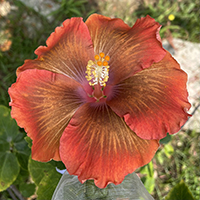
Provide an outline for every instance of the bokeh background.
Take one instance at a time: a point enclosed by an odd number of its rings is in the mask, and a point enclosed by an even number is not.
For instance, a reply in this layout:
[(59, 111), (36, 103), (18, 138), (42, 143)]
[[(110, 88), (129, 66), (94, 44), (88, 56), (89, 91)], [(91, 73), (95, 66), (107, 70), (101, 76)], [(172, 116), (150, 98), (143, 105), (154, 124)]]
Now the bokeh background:
[[(50, 34), (58, 26), (67, 18), (76, 17), (82, 17), (85, 21), (89, 15), (93, 13), (97, 13), (112, 17), (117, 17), (123, 19), (128, 25), (132, 26), (138, 18), (149, 15), (162, 24), (162, 28), (160, 32), (164, 47), (171, 52), (173, 56), (177, 59), (181, 66), (188, 74), (188, 85), (189, 97), (192, 107), (190, 111), (193, 115), (177, 135), (172, 136), (168, 136), (161, 141), (161, 146), (151, 163), (137, 170), (137, 173), (141, 178), (150, 194), (157, 200), (164, 199), (171, 189), (183, 179), (196, 200), (200, 199), (200, 98), (200, 0), (171, 0), (167, 1), (163, 0), (90, 0), (0, 0), (0, 104), (9, 107), (9, 97), (7, 92), (10, 85), (16, 81), (16, 76), (15, 72), (17, 68), (22, 65), (25, 59), (35, 59), (34, 51), (38, 46), (43, 45)], [(15, 190), (21, 193), (24, 199), (36, 199), (37, 197), (34, 184), (29, 177), (28, 168), (25, 179), (19, 176), (13, 184)], [(0, 199), (13, 199), (8, 189), (0, 193)], [(22, 190), (20, 184), (22, 184), (26, 191)]]

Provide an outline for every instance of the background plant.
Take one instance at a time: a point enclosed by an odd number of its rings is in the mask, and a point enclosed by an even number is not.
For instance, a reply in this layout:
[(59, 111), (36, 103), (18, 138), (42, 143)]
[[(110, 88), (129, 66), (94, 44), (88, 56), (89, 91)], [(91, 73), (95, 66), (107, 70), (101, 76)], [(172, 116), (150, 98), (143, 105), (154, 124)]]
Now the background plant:
[[(117, 17), (121, 18), (125, 21), (131, 26), (136, 19), (144, 16), (149, 15), (162, 25), (161, 34), (161, 38), (166, 37), (170, 30), (173, 36), (179, 38), (186, 39), (193, 42), (199, 42), (200, 38), (200, 28), (199, 24), (200, 12), (200, 2), (197, 0), (190, 1), (188, 0), (174, 0), (176, 1), (171, 0), (167, 1), (163, 0), (144, 0), (140, 1), (126, 0), (104, 0), (100, 2), (99, 1), (99, 5), (102, 13), (109, 16)], [(168, 20), (168, 15), (173, 14), (175, 18), (173, 21)]]

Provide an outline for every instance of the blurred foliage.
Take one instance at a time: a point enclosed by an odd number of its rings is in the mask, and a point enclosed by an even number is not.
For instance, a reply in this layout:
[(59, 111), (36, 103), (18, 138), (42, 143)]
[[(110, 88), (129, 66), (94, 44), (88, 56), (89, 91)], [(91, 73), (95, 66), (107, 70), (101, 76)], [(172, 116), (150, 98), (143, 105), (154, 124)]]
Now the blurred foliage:
[[(25, 133), (19, 131), (19, 128), (16, 123), (14, 119), (11, 118), (10, 113), (10, 109), (4, 106), (0, 105), (0, 158), (1, 162), (0, 169), (0, 191), (4, 191), (8, 188), (13, 188), (12, 185), (13, 184), (20, 189), (20, 188), (23, 190), (22, 184), (29, 184), (28, 160), (31, 151), (28, 145), (24, 139)], [(31, 193), (27, 194), (30, 196), (35, 192), (35, 187), (33, 186), (35, 185), (31, 186)], [(22, 194), (25, 191), (21, 191)], [(16, 187), (14, 190), (17, 191)], [(28, 187), (31, 185), (27, 186)]]
[(47, 163), (38, 162), (31, 159), (31, 157), (30, 157), (28, 165), (28, 170), (29, 168), (30, 175), (37, 187), (37, 192), (36, 192), (38, 200), (51, 199), (51, 198), (56, 187), (61, 177), (61, 173), (60, 175), (56, 170), (56, 167), (63, 169), (65, 168), (63, 163), (61, 162), (51, 161)]
[(187, 186), (182, 179), (181, 182), (176, 185), (169, 193), (166, 197), (165, 200), (187, 200), (185, 199), (190, 200), (194, 200), (194, 198), (189, 190)]
[(24, 60), (29, 59), (33, 59), (37, 57), (34, 54), (34, 50), (40, 45), (45, 45), (45, 41), (58, 25), (62, 23), (64, 19), (72, 17), (72, 16), (77, 17), (81, 16), (85, 19), (95, 10), (89, 7), (85, 0), (81, 0), (77, 1), (73, 0), (68, 1), (64, 0), (57, 0), (58, 4), (60, 1), (61, 5), (56, 11), (49, 14), (54, 20), (50, 21), (44, 16), (30, 7), (28, 7), (19, 0), (11, 0), (10, 3), (14, 8), (6, 17), (0, 18), (0, 29), (10, 30), (9, 31), (12, 43), (11, 47), (9, 51), (1, 52), (0, 50), (0, 100), (0, 104), (8, 106), (9, 98), (7, 91), (10, 85), (15, 82), (16, 78), (15, 72), (17, 68), (23, 64)]
[(175, 37), (180, 38), (194, 42), (200, 42), (200, 27), (199, 23), (200, 15), (200, 0), (167, 0), (169, 1), (161, 0), (142, 0), (138, 1), (130, 0), (106, 0), (99, 2), (100, 9), (100, 13), (110, 16), (114, 17), (118, 17), (124, 20), (128, 25), (132, 26), (137, 19), (149, 15), (162, 25), (162, 28), (160, 32), (162, 38), (171, 36)]
[(139, 171), (141, 175), (145, 175), (143, 176), (141, 176), (141, 180), (143, 183), (145, 187), (150, 194), (154, 191), (155, 186), (154, 171), (153, 165), (152, 161), (146, 165), (142, 167), (141, 167), (140, 171)]
[[(62, 5), (56, 10), (50, 13), (50, 15), (53, 15), (55, 19), (56, 19), (60, 21), (64, 21), (66, 18), (70, 18), (75, 16), (78, 17), (83, 17), (84, 13), (86, 13), (86, 10), (85, 5), (87, 2), (87, 0), (75, 0), (77, 1), (71, 0), (67, 0), (69, 1), (63, 0), (58, 0), (56, 1)], [(92, 10), (88, 13), (87, 12), (87, 16), (90, 15), (91, 12), (95, 12)]]
[(195, 199), (200, 199), (200, 173), (199, 169), (200, 163), (200, 135), (195, 131), (181, 131), (176, 135), (172, 136), (172, 139), (166, 144), (161, 146), (161, 147), (157, 152), (153, 160), (155, 173), (154, 175), (155, 181), (155, 189), (153, 193), (152, 193), (155, 199), (161, 199), (168, 194), (170, 190), (175, 187), (182, 179), (188, 187)]
[[(155, 3), (151, 4), (145, 4), (140, 6), (134, 13), (135, 16), (146, 16), (147, 14), (154, 18), (156, 21), (160, 23), (163, 27), (160, 32), (162, 38), (169, 36), (169, 30), (173, 37), (176, 37), (188, 40), (195, 42), (199, 42), (200, 40), (200, 28), (199, 24), (200, 12), (200, 1), (198, 0), (189, 1), (189, 0), (174, 1), (156, 0)], [(173, 21), (172, 20), (171, 22), (169, 18), (170, 14), (171, 14), (175, 17)]]

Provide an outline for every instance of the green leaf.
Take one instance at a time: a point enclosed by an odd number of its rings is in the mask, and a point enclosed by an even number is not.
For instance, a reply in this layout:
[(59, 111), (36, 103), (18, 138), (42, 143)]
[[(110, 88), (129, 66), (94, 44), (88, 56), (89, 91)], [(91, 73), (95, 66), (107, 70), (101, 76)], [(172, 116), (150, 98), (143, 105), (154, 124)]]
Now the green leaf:
[(19, 164), (17, 159), (15, 155), (10, 152), (8, 152), (2, 153), (1, 151), (0, 156), (1, 163), (0, 168), (0, 191), (2, 191), (6, 189), (14, 182), (18, 175), (20, 170)]
[(13, 142), (17, 143), (22, 141), (23, 140), (24, 140), (25, 135), (24, 131), (22, 134), (22, 132), (18, 132), (16, 136), (13, 140)]
[(160, 30), (160, 34), (162, 34), (168, 30), (170, 29), (171, 30), (179, 30), (182, 28), (180, 26), (174, 25), (169, 25), (164, 27)]
[(18, 132), (19, 129), (14, 119), (11, 118), (10, 113), (10, 109), (2, 105), (0, 105), (0, 140), (4, 141), (9, 143), (9, 142), (13, 141), (13, 140), (16, 136)]
[(27, 143), (28, 143), (28, 147), (31, 148), (32, 146), (32, 139), (29, 137), (27, 136), (24, 138)]
[(139, 174), (143, 174), (146, 175), (150, 177), (153, 177), (154, 172), (152, 160), (151, 162), (142, 167), (141, 167), (139, 172), (141, 173)]
[(181, 180), (180, 183), (179, 183), (173, 188), (172, 189), (168, 194), (165, 199), (166, 200), (194, 200), (194, 198), (191, 193), (187, 186), (184, 182), (185, 181)]
[(163, 151), (162, 150), (158, 150), (157, 154), (156, 152), (156, 157), (159, 163), (162, 165), (164, 161)]
[(21, 168), (24, 170), (28, 170), (28, 162), (29, 156), (23, 154), (17, 153), (16, 154), (17, 158)]
[(145, 175), (145, 176), (141, 178), (143, 183), (144, 183), (144, 185), (148, 192), (151, 193), (153, 192), (155, 185), (155, 180), (153, 176), (154, 174), (153, 163), (151, 160), (151, 162), (141, 168), (140, 173)]
[[(13, 145), (15, 149), (16, 152), (27, 156), (29, 157), (31, 152), (31, 150), (28, 146), (28, 144), (24, 139), (24, 137), (22, 137), (22, 140), (16, 142), (14, 139)], [(21, 134), (20, 132), (19, 136)]]
[(43, 178), (40, 182), (38, 186), (37, 194), (38, 196), (37, 200), (51, 199), (52, 196), (54, 191), (55, 190), (58, 183), (61, 177), (61, 174), (58, 173), (55, 169), (55, 168), (47, 172)]
[(174, 149), (172, 145), (170, 144), (166, 144), (164, 147), (164, 152), (167, 157), (170, 158), (174, 151)]
[(37, 193), (38, 197), (37, 199), (40, 200), (47, 199), (51, 199), (51, 198), (56, 187), (60, 179), (61, 175), (56, 170), (55, 166), (50, 163), (52, 162), (47, 163), (43, 163), (41, 162), (35, 161), (30, 158), (28, 166), (30, 174), (33, 180), (38, 187)]
[(87, 200), (96, 199), (113, 200), (122, 199), (141, 200), (139, 199), (148, 200), (153, 200), (153, 199), (149, 193), (148, 193), (143, 184), (136, 174), (134, 173), (127, 175), (122, 183), (118, 185), (110, 184), (105, 188), (104, 189), (100, 189), (93, 184), (95, 183), (91, 180), (86, 181), (84, 184), (81, 184), (78, 179), (77, 176), (71, 176), (66, 172), (65, 172), (60, 180), (60, 181), (56, 189), (52, 198), (52, 200), (81, 200), (79, 199)]
[(35, 184), (29, 183), (30, 184), (26, 183), (22, 183), (19, 185), (19, 189), (21, 193), (24, 197), (29, 197), (34, 194), (36, 188)]
[(5, 152), (10, 150), (10, 144), (4, 141), (1, 141), (0, 139), (0, 152)]
[(14, 182), (13, 185), (18, 186), (23, 183), (27, 183), (28, 180), (28, 183), (30, 179), (30, 175), (28, 171), (29, 170), (24, 170), (21, 168), (17, 178)]
[(169, 133), (166, 134), (168, 135), (164, 138), (160, 140), (160, 144), (166, 144), (171, 141), (171, 137), (173, 136), (169, 135)]
[(31, 156), (30, 156), (28, 164), (28, 168), (31, 176), (34, 182), (37, 186), (39, 185), (44, 176), (48, 175), (48, 172), (52, 170), (52, 168), (53, 168), (51, 164), (42, 162), (39, 162), (31, 159)]
[(155, 184), (155, 180), (154, 177), (152, 177), (146, 176), (145, 178), (144, 185), (147, 190), (150, 194), (154, 191)]

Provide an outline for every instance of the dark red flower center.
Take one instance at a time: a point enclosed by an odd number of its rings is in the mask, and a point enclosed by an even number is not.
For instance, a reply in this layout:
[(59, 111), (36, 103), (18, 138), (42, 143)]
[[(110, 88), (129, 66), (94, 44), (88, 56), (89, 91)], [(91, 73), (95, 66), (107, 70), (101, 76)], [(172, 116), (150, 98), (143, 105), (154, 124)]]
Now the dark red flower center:
[(99, 101), (104, 98), (105, 100), (106, 96), (104, 93), (104, 89), (108, 80), (109, 76), (109, 69), (108, 62), (110, 59), (110, 57), (102, 52), (99, 54), (95, 55), (94, 60), (95, 61), (90, 60), (89, 59), (88, 64), (86, 67), (86, 76), (85, 76), (90, 86), (92, 86), (93, 90), (94, 91), (90, 94), (87, 95), (92, 98), (93, 98), (97, 101)]

